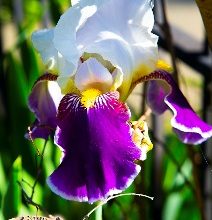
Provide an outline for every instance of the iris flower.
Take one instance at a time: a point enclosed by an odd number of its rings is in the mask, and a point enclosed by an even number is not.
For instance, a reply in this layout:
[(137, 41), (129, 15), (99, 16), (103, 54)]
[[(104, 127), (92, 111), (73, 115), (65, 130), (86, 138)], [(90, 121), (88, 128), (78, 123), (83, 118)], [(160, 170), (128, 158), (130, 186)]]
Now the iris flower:
[(48, 177), (47, 182), (52, 191), (64, 198), (71, 200), (92, 202), (105, 199), (109, 196), (121, 192), (130, 185), (138, 174), (141, 168), (136, 162), (146, 158), (146, 154), (152, 147), (146, 123), (142, 121), (130, 122), (130, 111), (125, 103), (126, 99), (137, 83), (149, 80), (148, 97), (148, 103), (154, 112), (161, 113), (170, 108), (174, 115), (171, 122), (175, 132), (184, 143), (198, 144), (204, 141), (212, 135), (212, 127), (203, 122), (195, 113), (190, 106), (169, 73), (158, 67), (158, 50), (157, 43), (158, 37), (152, 33), (154, 19), (151, 5), (149, 0), (80, 0), (72, 2), (72, 6), (63, 14), (54, 28), (37, 31), (32, 36), (32, 41), (34, 46), (40, 54), (48, 72), (39, 78), (36, 82), (29, 97), (29, 106), (36, 116), (36, 120), (31, 129), (31, 137), (47, 139), (50, 134), (54, 134), (54, 141), (63, 153), (60, 164), (56, 170)]

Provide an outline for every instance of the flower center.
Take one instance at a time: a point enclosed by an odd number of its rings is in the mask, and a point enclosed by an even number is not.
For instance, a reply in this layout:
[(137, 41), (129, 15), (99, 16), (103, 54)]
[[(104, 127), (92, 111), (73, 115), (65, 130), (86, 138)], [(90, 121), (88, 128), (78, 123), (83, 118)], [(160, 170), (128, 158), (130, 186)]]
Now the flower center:
[(95, 103), (97, 97), (101, 95), (101, 92), (97, 89), (95, 89), (91, 88), (93, 89), (88, 89), (82, 92), (81, 95), (82, 95), (81, 100), (82, 105), (87, 108), (93, 107)]

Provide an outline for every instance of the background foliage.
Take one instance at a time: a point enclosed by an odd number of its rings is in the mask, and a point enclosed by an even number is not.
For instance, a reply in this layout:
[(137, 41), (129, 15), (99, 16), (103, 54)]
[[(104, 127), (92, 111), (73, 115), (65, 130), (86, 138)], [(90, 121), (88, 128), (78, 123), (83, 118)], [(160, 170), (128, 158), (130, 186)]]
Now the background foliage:
[[(58, 20), (61, 14), (70, 4), (70, 0), (50, 0), (52, 1), (24, 0), (10, 1), (2, 0), (0, 3), (0, 37), (7, 31), (6, 27), (11, 27), (16, 36), (12, 39), (15, 43), (5, 49), (5, 44), (9, 44), (1, 39), (0, 56), (0, 161), (0, 219), (8, 219), (16, 216), (33, 215), (60, 215), (67, 219), (82, 219), (95, 205), (67, 201), (57, 196), (50, 191), (45, 182), (46, 177), (59, 165), (60, 153), (58, 149), (50, 140), (46, 143), (42, 140), (37, 140), (33, 143), (24, 138), (27, 128), (35, 118), (29, 110), (27, 106), (27, 99), (34, 81), (45, 71), (40, 58), (33, 48), (30, 40), (30, 36), (33, 31), (42, 27), (54, 25)], [(201, 206), (202, 202), (200, 194), (201, 187), (195, 179), (201, 179), (201, 173), (198, 173), (197, 165), (201, 163), (198, 148), (192, 148), (192, 150), (178, 141), (175, 135), (168, 133), (165, 137), (164, 143), (159, 143), (155, 136), (154, 132), (152, 132), (152, 139), (155, 140), (155, 149), (159, 144), (163, 154), (158, 163), (154, 150), (150, 153), (147, 160), (142, 163), (142, 170), (141, 175), (137, 177), (135, 182), (126, 192), (132, 192), (143, 193), (155, 197), (154, 202), (144, 198), (130, 197), (123, 197), (110, 201), (103, 209), (103, 215), (104, 219), (130, 219), (134, 220), (141, 219), (146, 219), (183, 220), (188, 218), (194, 220), (201, 219)], [(160, 173), (156, 173), (158, 164), (161, 166)], [(136, 118), (136, 114), (132, 117)], [(90, 219), (94, 219), (93, 215)]]

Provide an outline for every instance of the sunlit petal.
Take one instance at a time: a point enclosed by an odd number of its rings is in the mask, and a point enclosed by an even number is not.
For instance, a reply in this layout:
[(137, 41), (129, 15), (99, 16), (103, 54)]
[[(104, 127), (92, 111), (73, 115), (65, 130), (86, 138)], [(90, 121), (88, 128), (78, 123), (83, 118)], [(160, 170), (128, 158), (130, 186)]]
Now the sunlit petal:
[(58, 127), (56, 132), (55, 141), (64, 151), (64, 158), (59, 166), (48, 179), (48, 184), (55, 193), (67, 199), (79, 201), (87, 201), (91, 203), (96, 201), (105, 199), (109, 196), (120, 192), (129, 186), (140, 171), (140, 166), (134, 164), (135, 160), (139, 160), (141, 156), (141, 151), (132, 141), (130, 133), (130, 126), (128, 125), (129, 115), (129, 111), (125, 104), (118, 102), (118, 97), (116, 93), (107, 93), (98, 97), (94, 106), (88, 109), (81, 104), (79, 96), (72, 94), (66, 95), (61, 102), (59, 109), (58, 120)]
[(62, 55), (58, 52), (53, 43), (54, 33), (54, 29), (46, 29), (32, 33), (32, 41), (34, 46), (38, 51), (41, 55), (43, 62), (47, 67), (48, 70), (52, 72), (57, 74), (60, 73), (67, 75), (72, 73), (74, 68), (73, 64), (64, 59)]
[(159, 81), (157, 82), (153, 81), (149, 82), (148, 95), (148, 102), (151, 108), (157, 113), (163, 113), (166, 109), (170, 108), (174, 115), (171, 120), (171, 124), (175, 131), (178, 135), (181, 140), (185, 143), (194, 144), (199, 144), (212, 136), (212, 126), (206, 123), (200, 119), (189, 104), (186, 99), (169, 73), (164, 71), (160, 70), (154, 72), (148, 76), (150, 80), (154, 79), (163, 80), (169, 85), (169, 88)]
[(54, 33), (53, 29), (47, 29), (39, 31), (33, 33), (32, 35), (32, 39), (33, 45), (38, 51), (41, 55), (43, 61), (46, 66), (47, 64), (47, 68), (51, 70), (53, 70), (57, 69), (58, 66), (57, 63), (58, 52), (57, 51), (54, 47), (52, 40), (53, 40)]
[(83, 51), (100, 54), (103, 58), (108, 60), (123, 73), (124, 78), (123, 83), (120, 89), (121, 95), (124, 98), (127, 94), (131, 83), (144, 75), (148, 74), (155, 69), (155, 65), (157, 57), (157, 37), (150, 32), (152, 28), (154, 20), (152, 10), (148, 1), (144, 0), (135, 0), (130, 2), (126, 0), (109, 0), (98, 9), (96, 13), (85, 22), (85, 25), (80, 28), (77, 33), (77, 39), (78, 47)]
[(112, 85), (113, 81), (111, 73), (100, 63), (94, 58), (91, 58), (89, 59), (80, 65), (80, 66), (76, 73), (75, 78), (75, 83), (78, 89), (82, 91), (87, 89), (90, 88), (94, 88), (98, 89), (103, 92), (109, 91)]
[(98, 5), (102, 4), (103, 0), (82, 0), (77, 3), (77, 2), (62, 15), (56, 26), (54, 30), (54, 37), (53, 41), (55, 47), (59, 52), (66, 60), (74, 65), (76, 70), (79, 58), (82, 54), (82, 52), (77, 49), (76, 37), (76, 33), (80, 26), (83, 25), (86, 20), (95, 13), (98, 7)]

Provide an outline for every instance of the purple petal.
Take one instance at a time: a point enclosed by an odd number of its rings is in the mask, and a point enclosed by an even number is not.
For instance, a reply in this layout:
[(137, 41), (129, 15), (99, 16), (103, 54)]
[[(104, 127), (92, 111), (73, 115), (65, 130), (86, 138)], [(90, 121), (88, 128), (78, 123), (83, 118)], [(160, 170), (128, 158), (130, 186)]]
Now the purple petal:
[(36, 81), (28, 100), (28, 104), (31, 111), (35, 114), (36, 118), (35, 122), (33, 124), (30, 128), (30, 132), (24, 136), (29, 139), (30, 138), (34, 139), (35, 138), (42, 138), (47, 139), (50, 134), (55, 131), (56, 127), (56, 115), (58, 106), (60, 101), (62, 97), (59, 86), (58, 87), (57, 82), (51, 81), (54, 77), (48, 74), (45, 74)]
[(87, 109), (83, 107), (80, 101), (80, 97), (74, 94), (68, 94), (63, 98), (59, 107), (58, 120), (58, 125), (55, 136), (55, 141), (63, 150), (64, 156), (60, 165), (51, 175), (47, 181), (52, 191), (66, 199), (80, 201), (87, 201), (91, 203), (98, 200), (102, 200), (113, 194), (119, 193), (130, 185), (140, 170), (140, 166), (134, 164), (135, 160), (139, 160), (141, 156), (141, 151), (132, 141), (130, 131), (130, 127), (128, 123), (129, 117), (129, 111), (125, 104), (118, 102), (117, 93), (108, 93), (98, 97), (95, 103), (94, 107)]
[(49, 135), (51, 135), (52, 131), (53, 133), (55, 129), (49, 126), (40, 124), (40, 122), (36, 119), (32, 125), (28, 128), (28, 132), (25, 134), (25, 138), (29, 139), (29, 140), (33, 139), (38, 138), (48, 139)]
[(165, 102), (164, 103), (164, 99), (169, 92), (170, 91), (170, 87), (163, 81), (150, 81), (148, 84), (147, 96), (147, 100), (148, 104), (151, 108), (154, 113), (161, 114), (167, 110), (167, 106)]
[[(147, 100), (149, 105), (155, 113), (163, 113), (166, 109), (170, 108), (175, 116), (171, 119), (171, 124), (181, 140), (185, 143), (192, 144), (199, 144), (206, 140), (212, 136), (212, 126), (208, 124), (201, 120), (201, 118), (197, 115), (189, 104), (170, 74), (161, 70), (159, 70), (152, 73), (143, 80), (161, 80), (159, 81), (153, 81), (149, 82)], [(166, 82), (169, 88), (163, 83)]]

